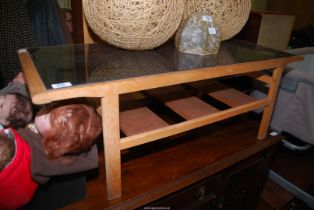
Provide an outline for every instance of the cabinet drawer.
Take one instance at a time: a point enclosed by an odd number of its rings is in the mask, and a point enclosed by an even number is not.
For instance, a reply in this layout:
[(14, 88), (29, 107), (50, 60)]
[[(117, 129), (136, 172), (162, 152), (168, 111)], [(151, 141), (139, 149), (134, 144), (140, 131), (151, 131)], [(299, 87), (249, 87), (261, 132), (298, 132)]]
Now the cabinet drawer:
[(163, 198), (145, 206), (144, 209), (147, 209), (147, 207), (164, 207), (172, 209), (201, 209), (205, 206), (213, 206), (216, 202), (217, 196), (217, 192), (220, 180), (220, 176), (216, 176), (212, 177), (197, 183), (189, 187), (183, 189)]

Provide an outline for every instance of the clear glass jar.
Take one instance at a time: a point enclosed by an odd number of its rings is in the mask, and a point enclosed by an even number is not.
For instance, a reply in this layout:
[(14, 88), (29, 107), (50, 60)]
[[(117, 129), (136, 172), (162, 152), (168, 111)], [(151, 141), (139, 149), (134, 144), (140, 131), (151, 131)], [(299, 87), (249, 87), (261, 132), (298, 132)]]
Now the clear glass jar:
[(214, 22), (211, 16), (197, 13), (190, 16), (183, 21), (182, 22), (179, 27), (176, 34), (175, 43), (176, 47), (179, 51), (183, 53), (200, 55), (217, 54), (219, 50), (220, 46), (220, 36), (219, 31)]

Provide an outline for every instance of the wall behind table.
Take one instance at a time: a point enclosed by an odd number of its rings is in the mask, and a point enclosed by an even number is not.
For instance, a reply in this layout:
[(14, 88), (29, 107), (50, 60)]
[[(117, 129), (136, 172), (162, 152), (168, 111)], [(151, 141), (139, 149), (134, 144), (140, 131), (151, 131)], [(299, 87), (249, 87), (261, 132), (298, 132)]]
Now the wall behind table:
[(267, 6), (267, 10), (280, 12), (291, 13), (296, 15), (296, 17), (293, 30), (297, 30), (310, 25), (314, 26), (314, 1), (312, 0), (269, 0)]

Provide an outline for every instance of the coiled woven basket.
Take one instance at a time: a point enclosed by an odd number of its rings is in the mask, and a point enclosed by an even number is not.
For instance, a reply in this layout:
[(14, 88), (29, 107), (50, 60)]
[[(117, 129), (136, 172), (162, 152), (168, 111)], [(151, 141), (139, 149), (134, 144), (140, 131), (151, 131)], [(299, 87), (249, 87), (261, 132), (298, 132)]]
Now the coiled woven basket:
[(220, 40), (226, 40), (231, 38), (239, 32), (243, 27), (247, 21), (250, 13), (251, 5), (251, 0), (186, 0), (184, 13), (183, 17), (185, 18), (194, 13), (199, 13), (211, 15), (214, 21), (218, 27), (220, 31)]
[(112, 45), (122, 48), (132, 50), (143, 50), (155, 48), (167, 41), (176, 31), (182, 18), (184, 6), (184, 0), (83, 0), (83, 7), (86, 18), (93, 31), (102, 39)]

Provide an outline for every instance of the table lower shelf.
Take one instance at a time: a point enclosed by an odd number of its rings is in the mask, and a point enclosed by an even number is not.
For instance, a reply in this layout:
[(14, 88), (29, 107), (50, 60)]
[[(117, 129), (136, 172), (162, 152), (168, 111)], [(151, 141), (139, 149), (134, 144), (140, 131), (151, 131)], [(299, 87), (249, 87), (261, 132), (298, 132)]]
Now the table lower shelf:
[[(146, 100), (157, 104), (155, 109), (156, 113), (152, 110), (134, 99), (130, 94), (120, 97), (120, 104), (123, 108), (129, 105), (128, 109), (120, 111), (120, 129), (127, 136), (122, 138), (120, 144), (121, 149), (125, 149), (163, 138), (190, 130), (246, 112), (269, 105), (269, 98), (257, 100), (246, 94), (233, 88), (227, 86), (215, 80), (209, 80), (207, 81), (195, 82), (190, 84), (178, 85), (150, 90), (143, 92), (148, 96)], [(218, 101), (228, 108), (221, 107), (215, 104), (211, 105), (212, 101), (208, 101), (208, 98), (204, 98), (204, 95)], [(182, 120), (176, 123), (171, 118), (175, 114)], [(168, 114), (157, 113), (168, 108)], [(210, 92), (207, 90), (214, 86), (214, 91)], [(163, 116), (168, 119), (163, 119)]]

